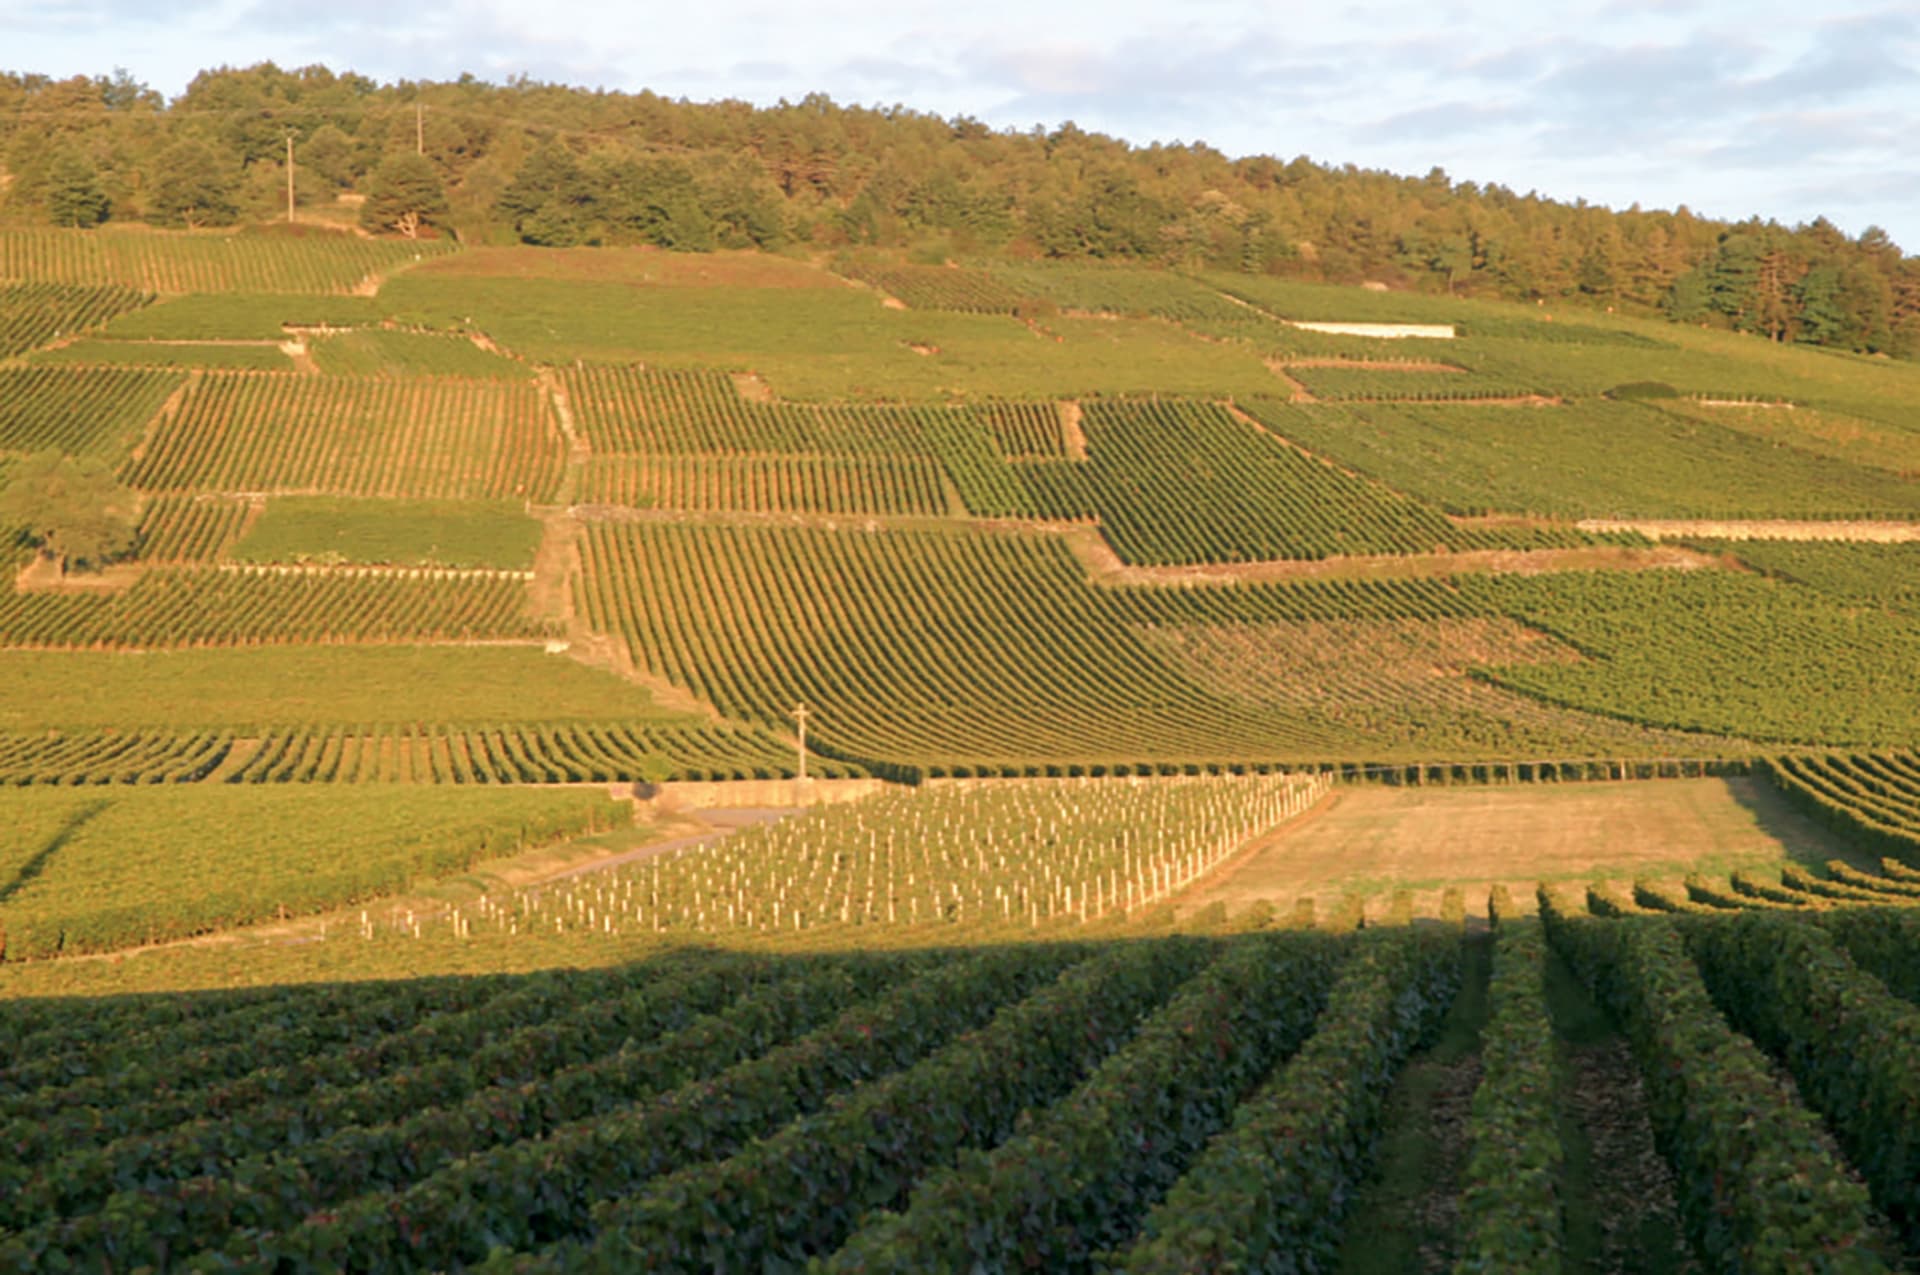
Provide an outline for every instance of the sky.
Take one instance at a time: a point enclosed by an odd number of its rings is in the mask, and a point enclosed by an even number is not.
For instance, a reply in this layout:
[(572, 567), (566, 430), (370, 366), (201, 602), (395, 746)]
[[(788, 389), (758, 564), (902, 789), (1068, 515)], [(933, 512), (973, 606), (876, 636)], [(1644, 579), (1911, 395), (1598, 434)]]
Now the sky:
[(1137, 143), (1201, 140), (1231, 155), (1271, 154), (1420, 175), (1439, 165), (1452, 177), (1618, 208), (1686, 206), (1707, 216), (1803, 222), (1824, 214), (1851, 235), (1878, 224), (1910, 253), (1920, 253), (1920, 10), (1915, 0), (1570, 0), (1546, 5), (1460, 0), (1334, 4), (1271, 0), (940, 0), (709, 0), (671, 5), (654, 0), (443, 0), (425, 5), (363, 0), (297, 5), (257, 0), (0, 0), (0, 71), (101, 75), (120, 67), (171, 98), (202, 68), (272, 60), (288, 68), (318, 63), (384, 80), (529, 75), (537, 80), (706, 100), (736, 98), (766, 104), (821, 91), (844, 103), (906, 107), (1023, 130), (1067, 121)]

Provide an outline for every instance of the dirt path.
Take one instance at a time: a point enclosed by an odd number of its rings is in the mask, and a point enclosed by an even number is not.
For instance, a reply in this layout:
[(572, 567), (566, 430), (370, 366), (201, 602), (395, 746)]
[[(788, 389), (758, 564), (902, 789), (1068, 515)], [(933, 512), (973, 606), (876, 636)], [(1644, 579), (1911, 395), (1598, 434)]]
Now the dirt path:
[(577, 498), (580, 478), (591, 455), (590, 445), (579, 432), (568, 394), (551, 367), (541, 366), (536, 371), (536, 381), (552, 405), (556, 421), (567, 445), (567, 458), (556, 500), (562, 506), (571, 506)]
[(1450, 1271), (1457, 1254), (1463, 1172), (1471, 1149), (1468, 1120), (1481, 1075), (1481, 1036), (1487, 1019), (1492, 942), (1482, 933), (1467, 940), (1463, 980), (1434, 1043), (1411, 1057), (1393, 1083), (1382, 1117), (1382, 1136), (1373, 1173), (1362, 1189), (1348, 1220), (1338, 1270), (1363, 1275), (1381, 1271), (1441, 1273)]
[(1076, 400), (1065, 400), (1058, 404), (1065, 454), (1071, 460), (1084, 461), (1088, 459), (1088, 444), (1082, 423), (1083, 413), (1081, 403)]
[(546, 508), (534, 511), (543, 526), (542, 539), (536, 552), (530, 587), (530, 606), (536, 619), (557, 621), (572, 639), (578, 623), (571, 584), (579, 563), (578, 536), (580, 524), (561, 509)]
[(1920, 523), (1872, 520), (1753, 520), (1587, 519), (1576, 524), (1582, 531), (1599, 532), (1633, 531), (1654, 540), (1680, 538), (1740, 540), (1821, 541), (1864, 543), (1903, 543), (1920, 541)]
[(1567, 1271), (1587, 1275), (1638, 1275), (1642, 1272), (1692, 1273), (1701, 1270), (1684, 1237), (1672, 1169), (1655, 1148), (1641, 1075), (1624, 1039), (1559, 957), (1553, 956), (1547, 966), (1547, 996), (1557, 1040), (1556, 1088), (1560, 1102), (1558, 1126), (1565, 1162), (1562, 1183)]
[(1317, 400), (1306, 386), (1288, 374), (1287, 369), (1289, 365), (1287, 361), (1278, 358), (1265, 360), (1265, 366), (1289, 391), (1289, 401), (1295, 403), (1311, 403)]

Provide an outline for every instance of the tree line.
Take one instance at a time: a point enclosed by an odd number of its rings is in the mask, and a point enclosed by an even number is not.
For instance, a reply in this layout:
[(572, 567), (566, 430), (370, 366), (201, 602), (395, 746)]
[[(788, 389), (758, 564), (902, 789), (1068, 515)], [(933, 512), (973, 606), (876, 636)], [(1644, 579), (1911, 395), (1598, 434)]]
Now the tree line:
[(357, 204), (359, 224), (375, 233), (456, 233), (466, 241), (557, 245), (650, 243), (673, 249), (876, 246), (936, 260), (952, 256), (1112, 259), (1272, 273), (1339, 282), (1374, 280), (1435, 292), (1522, 300), (1570, 298), (1761, 334), (1769, 338), (1920, 357), (1920, 266), (1876, 227), (1850, 238), (1824, 219), (1791, 228), (1756, 219), (1732, 224), (1677, 210), (1610, 209), (1452, 178), (1438, 167), (1421, 177), (1265, 155), (1234, 159), (1203, 143), (1134, 145), (1068, 124), (1016, 132), (903, 108), (839, 105), (820, 93), (768, 107), (576, 88), (526, 79), (380, 82), (318, 66), (287, 70), (270, 64), (202, 72), (173, 102), (125, 74), (64, 79), (0, 72), (0, 217), (82, 227), (113, 219), (192, 227), (268, 219), (285, 209), (291, 139), (293, 200), (308, 211)]

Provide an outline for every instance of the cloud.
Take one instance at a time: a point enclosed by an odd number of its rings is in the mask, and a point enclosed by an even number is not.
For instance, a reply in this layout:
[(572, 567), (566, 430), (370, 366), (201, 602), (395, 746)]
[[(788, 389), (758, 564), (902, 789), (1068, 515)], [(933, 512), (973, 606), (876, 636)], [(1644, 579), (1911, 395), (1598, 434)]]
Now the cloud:
[(1532, 116), (1517, 103), (1496, 103), (1477, 100), (1451, 100), (1400, 112), (1360, 126), (1359, 135), (1403, 142), (1477, 135), (1485, 137), (1491, 130), (1531, 126)]

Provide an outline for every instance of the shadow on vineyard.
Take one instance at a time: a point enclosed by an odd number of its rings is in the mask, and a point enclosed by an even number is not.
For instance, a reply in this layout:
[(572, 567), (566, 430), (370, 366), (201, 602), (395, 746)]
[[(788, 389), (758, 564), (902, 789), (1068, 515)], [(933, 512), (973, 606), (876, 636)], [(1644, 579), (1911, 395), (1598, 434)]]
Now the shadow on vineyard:
[[(6, 903), (42, 875), (56, 855), (70, 843), (83, 827), (106, 809), (110, 803), (103, 801), (84, 803), (73, 811), (47, 841), (15, 869), (12, 878), (0, 887), (0, 904)], [(0, 950), (4, 950), (4, 933), (0, 931)]]
[(1497, 894), (1492, 935), (1444, 923), (851, 951), (740, 952), (691, 944), (604, 968), (0, 1002), (1, 1270), (33, 1270), (54, 1259), (154, 1265), (435, 1270), (504, 1261), (523, 1271), (803, 1266), (833, 1271), (1011, 1268), (1032, 1260), (1050, 1270), (1193, 1271), (1299, 1262), (1321, 1269), (1374, 1270), (1616, 1270), (1774, 1269), (1771, 1259), (1813, 1244), (1860, 1270), (1891, 1269), (1917, 1210), (1895, 1149), (1920, 1144), (1920, 1124), (1894, 1095), (1920, 1095), (1920, 1010), (1875, 975), (1920, 964), (1920, 913), (1891, 909), (1601, 918), (1543, 892), (1542, 925)]

